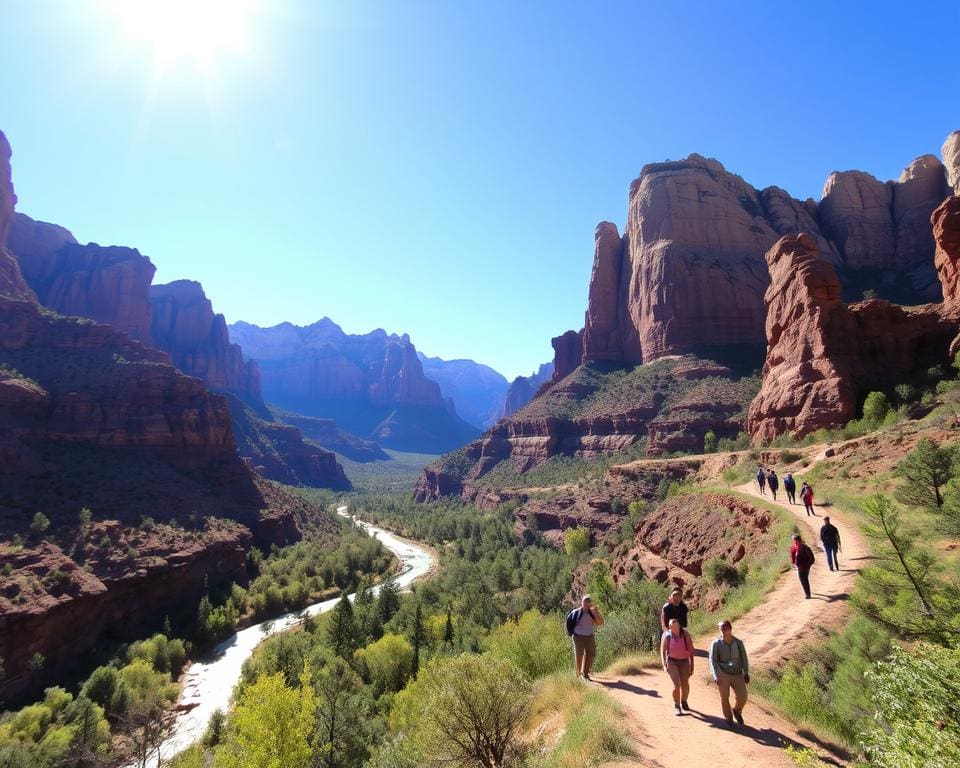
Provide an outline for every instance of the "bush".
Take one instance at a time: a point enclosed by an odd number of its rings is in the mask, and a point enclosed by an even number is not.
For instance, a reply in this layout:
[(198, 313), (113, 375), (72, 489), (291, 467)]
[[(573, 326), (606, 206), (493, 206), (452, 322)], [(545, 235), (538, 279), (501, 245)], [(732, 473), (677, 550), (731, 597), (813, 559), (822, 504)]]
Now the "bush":
[(725, 583), (731, 586), (735, 586), (740, 582), (739, 573), (736, 568), (728, 563), (720, 557), (714, 557), (706, 562), (703, 567), (702, 574), (705, 580), (711, 584), (718, 585)]
[(37, 512), (33, 517), (30, 527), (31, 532), (38, 537), (42, 536), (50, 527), (50, 520), (41, 512)]
[(869, 393), (865, 399), (862, 412), (864, 420), (876, 423), (880, 423), (886, 416), (890, 409), (888, 399), (884, 393), (875, 391)]
[(525, 674), (527, 678), (533, 680), (562, 669), (570, 664), (571, 652), (571, 643), (565, 632), (563, 622), (559, 616), (546, 616), (531, 608), (516, 620), (510, 620), (493, 631), (489, 639), (489, 649), (494, 656), (508, 660)]
[(569, 528), (564, 531), (564, 543), (567, 554), (573, 556), (587, 552), (590, 548), (590, 534), (589, 529), (585, 528)]

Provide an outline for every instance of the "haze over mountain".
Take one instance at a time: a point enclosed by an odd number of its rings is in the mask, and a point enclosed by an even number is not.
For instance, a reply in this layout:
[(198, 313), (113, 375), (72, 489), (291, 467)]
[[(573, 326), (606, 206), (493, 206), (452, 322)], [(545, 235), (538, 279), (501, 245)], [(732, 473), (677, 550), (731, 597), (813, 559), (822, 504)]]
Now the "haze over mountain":
[(268, 402), (305, 415), (333, 419), (354, 434), (397, 450), (436, 453), (457, 448), (481, 432), (459, 417), (451, 400), (443, 398), (439, 385), (426, 377), (415, 349), (407, 335), (388, 334), (381, 328), (364, 335), (348, 335), (328, 317), (306, 327), (285, 323), (265, 329), (242, 321), (230, 326), (230, 336), (240, 344), (248, 358), (257, 362), (262, 374), (263, 393)]
[(481, 429), (485, 429), (493, 424), (500, 415), (509, 384), (504, 376), (488, 366), (464, 359), (444, 360), (438, 357), (428, 357), (418, 351), (418, 356), (426, 376), (439, 384), (443, 396), (452, 400), (463, 419), (469, 423)]

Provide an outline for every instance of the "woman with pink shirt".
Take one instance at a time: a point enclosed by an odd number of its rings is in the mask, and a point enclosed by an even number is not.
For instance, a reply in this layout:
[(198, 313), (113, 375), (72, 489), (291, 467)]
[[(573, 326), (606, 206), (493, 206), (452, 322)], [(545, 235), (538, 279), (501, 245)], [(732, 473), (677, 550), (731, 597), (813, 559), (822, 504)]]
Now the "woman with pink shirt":
[(687, 630), (681, 627), (678, 619), (674, 618), (669, 621), (669, 631), (664, 633), (661, 643), (661, 655), (663, 668), (669, 675), (673, 685), (674, 715), (681, 715), (683, 711), (690, 711), (687, 700), (689, 693), (689, 680), (694, 670), (695, 650), (691, 636)]

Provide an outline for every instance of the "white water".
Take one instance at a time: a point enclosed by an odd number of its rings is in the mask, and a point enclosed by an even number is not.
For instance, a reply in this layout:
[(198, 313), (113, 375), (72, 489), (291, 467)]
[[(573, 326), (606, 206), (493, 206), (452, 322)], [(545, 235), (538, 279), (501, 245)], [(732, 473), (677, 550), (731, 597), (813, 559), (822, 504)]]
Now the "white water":
[[(252, 654), (257, 645), (267, 638), (301, 623), (305, 615), (313, 616), (332, 609), (339, 601), (339, 597), (311, 605), (300, 611), (286, 614), (275, 619), (248, 627), (223, 641), (208, 655), (191, 664), (183, 675), (182, 690), (179, 705), (186, 709), (177, 715), (171, 735), (161, 744), (160, 755), (163, 760), (168, 760), (200, 739), (214, 711), (218, 709), (227, 711), (233, 689), (240, 679), (243, 662)], [(388, 532), (354, 518), (354, 522), (379, 540), (401, 560), (401, 568), (396, 577), (397, 586), (404, 588), (429, 571), (435, 562), (432, 555), (419, 547)], [(347, 518), (346, 506), (337, 507), (338, 514)], [(147, 765), (156, 765), (157, 755), (154, 751)], [(127, 768), (136, 768), (136, 762), (128, 764)]]

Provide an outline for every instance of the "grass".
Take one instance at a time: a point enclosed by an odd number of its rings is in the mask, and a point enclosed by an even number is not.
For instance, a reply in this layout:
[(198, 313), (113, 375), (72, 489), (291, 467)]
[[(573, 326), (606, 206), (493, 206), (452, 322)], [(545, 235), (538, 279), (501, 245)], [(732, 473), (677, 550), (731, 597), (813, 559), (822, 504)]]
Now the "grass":
[(580, 768), (599, 765), (612, 759), (635, 756), (635, 751), (622, 726), (622, 712), (617, 704), (602, 691), (591, 689), (576, 680), (568, 673), (561, 673), (541, 679), (538, 683), (530, 725), (536, 754), (527, 761), (531, 768)]

